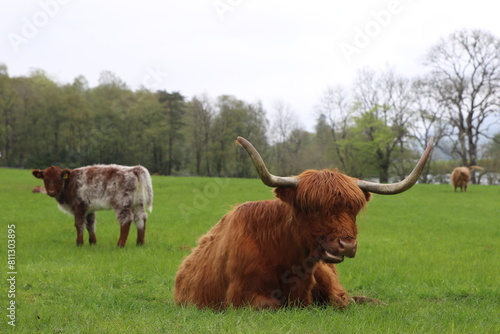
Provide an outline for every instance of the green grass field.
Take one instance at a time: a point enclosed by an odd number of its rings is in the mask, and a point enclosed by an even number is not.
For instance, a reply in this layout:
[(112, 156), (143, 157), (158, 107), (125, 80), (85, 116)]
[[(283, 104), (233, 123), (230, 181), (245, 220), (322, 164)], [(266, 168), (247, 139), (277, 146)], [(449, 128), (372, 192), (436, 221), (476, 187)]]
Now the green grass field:
[[(233, 205), (247, 201), (271, 198), (273, 193), (258, 180), (238, 179), (153, 177), (154, 209), (149, 217), (145, 247), (135, 247), (135, 228), (132, 227), (127, 246), (121, 250), (115, 247), (120, 230), (112, 212), (97, 212), (97, 246), (76, 247), (73, 219), (57, 209), (55, 200), (43, 194), (31, 194), (32, 186), (42, 184), (27, 170), (0, 169), (1, 230), (0, 234), (3, 272), (0, 333), (12, 332), (9, 317), (9, 302), (15, 301), (15, 331), (21, 333), (366, 333), (500, 333), (500, 186), (470, 186), (468, 193), (454, 193), (450, 185), (417, 185), (406, 193), (395, 196), (376, 195), (359, 217), (359, 246), (356, 258), (349, 259), (338, 265), (343, 285), (350, 293), (381, 299), (385, 305), (352, 305), (343, 311), (327, 308), (285, 309), (277, 311), (230, 310), (223, 312), (176, 307), (173, 302), (172, 291), (176, 270), (198, 238), (210, 228)], [(7, 251), (8, 225), (15, 225), (16, 265), (15, 298), (9, 298), (8, 263)]]

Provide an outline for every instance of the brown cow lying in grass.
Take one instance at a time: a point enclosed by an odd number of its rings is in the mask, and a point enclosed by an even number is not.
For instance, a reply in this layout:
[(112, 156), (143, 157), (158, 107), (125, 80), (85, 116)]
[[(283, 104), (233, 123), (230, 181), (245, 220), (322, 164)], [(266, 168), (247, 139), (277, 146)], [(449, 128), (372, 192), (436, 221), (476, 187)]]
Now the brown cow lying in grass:
[(89, 233), (89, 244), (96, 244), (95, 225), (95, 211), (114, 209), (121, 228), (120, 237), (117, 244), (120, 247), (124, 247), (128, 236), (131, 223), (133, 220), (137, 228), (137, 245), (144, 244), (147, 215), (145, 207), (152, 211), (153, 194), (150, 174), (144, 167), (140, 166), (129, 167), (116, 165), (96, 165), (72, 169), (62, 169), (56, 166), (51, 166), (44, 170), (33, 170), (32, 173), (36, 178), (43, 179), (47, 194), (57, 200), (59, 208), (64, 212), (74, 215), (77, 234), (76, 242), (78, 246), (83, 245), (83, 235), (85, 226)]
[[(384, 185), (357, 180), (334, 170), (308, 170), (295, 177), (280, 177), (270, 174), (257, 151), (246, 139), (240, 137), (236, 140), (249, 154), (264, 184), (274, 188), (277, 199), (245, 203), (237, 206), (229, 212), (206, 234), (199, 240), (198, 245), (182, 263), (176, 276), (174, 296), (176, 303), (183, 305), (195, 305), (200, 308), (224, 309), (228, 307), (243, 307), (248, 306), (258, 309), (274, 309), (286, 306), (308, 306), (312, 304), (324, 304), (344, 309), (351, 299), (340, 283), (335, 264), (342, 262), (345, 257), (354, 257), (357, 249), (357, 235), (356, 216), (370, 198), (370, 192), (381, 194), (395, 194), (405, 191), (415, 184), (430, 154), (432, 145), (430, 143), (414, 170), (406, 179), (398, 183)], [(366, 297), (352, 297), (356, 301), (365, 301)]]
[(41, 193), (45, 194), (47, 193), (45, 187), (41, 186), (34, 186), (32, 190), (32, 193)]

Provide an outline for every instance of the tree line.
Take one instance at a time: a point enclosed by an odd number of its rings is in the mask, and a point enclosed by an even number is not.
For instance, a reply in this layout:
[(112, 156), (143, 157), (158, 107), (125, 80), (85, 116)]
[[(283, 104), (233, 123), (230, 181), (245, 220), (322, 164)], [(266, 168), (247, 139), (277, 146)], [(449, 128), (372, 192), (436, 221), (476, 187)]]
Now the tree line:
[[(72, 83), (55, 83), (43, 70), (34, 70), (28, 76), (10, 77), (6, 65), (0, 65), (0, 165), (10, 167), (39, 168), (55, 164), (72, 168), (96, 163), (141, 164), (154, 173), (165, 175), (185, 175), (250, 177), (255, 176), (254, 169), (243, 151), (238, 149), (234, 143), (236, 136), (246, 137), (258, 148), (273, 173), (283, 175), (297, 174), (308, 168), (338, 168), (347, 174), (361, 178), (378, 178), (381, 183), (404, 177), (411, 169), (430, 138), (434, 137), (437, 149), (444, 156), (455, 159), (454, 164), (469, 166), (481, 163), (489, 171), (499, 172), (500, 136), (486, 137), (488, 128), (500, 114), (500, 40), (486, 31), (462, 29), (445, 38), (428, 50), (424, 62), (429, 71), (416, 78), (403, 77), (390, 68), (377, 71), (367, 68), (358, 70), (352, 87), (336, 86), (327, 88), (315, 108), (316, 125), (313, 132), (305, 131), (297, 121), (292, 108), (282, 101), (275, 102), (273, 119), (269, 120), (261, 102), (250, 103), (228, 95), (212, 98), (205, 94), (188, 98), (175, 91), (151, 91), (145, 88), (132, 90), (114, 74), (108, 71), (102, 72), (97, 87), (91, 87), (83, 76), (76, 77)], [(443, 163), (428, 163), (426, 174), (440, 174)], [(430, 181), (425, 174), (422, 181)]]

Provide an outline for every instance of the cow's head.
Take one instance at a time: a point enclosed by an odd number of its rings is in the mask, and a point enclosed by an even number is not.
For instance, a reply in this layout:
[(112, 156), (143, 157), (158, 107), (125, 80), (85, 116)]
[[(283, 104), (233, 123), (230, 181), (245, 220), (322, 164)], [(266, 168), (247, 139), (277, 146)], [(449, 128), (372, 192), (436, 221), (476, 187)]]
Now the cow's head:
[(324, 170), (320, 171), (308, 170), (297, 176), (298, 184), (292, 187), (278, 187), (274, 189), (276, 196), (281, 200), (289, 204), (293, 209), (295, 218), (299, 223), (304, 234), (304, 241), (308, 243), (311, 257), (327, 262), (338, 263), (343, 261), (344, 256), (354, 257), (357, 249), (356, 235), (357, 236), (356, 216), (370, 198), (372, 194), (359, 188), (353, 179), (337, 171)]
[(256, 149), (245, 139), (238, 136), (237, 143), (244, 147), (251, 158), (263, 183), (273, 188), (277, 197), (291, 206), (296, 220), (304, 234), (304, 240), (307, 240), (312, 257), (330, 263), (341, 263), (345, 256), (354, 258), (357, 248), (357, 235), (356, 216), (369, 200), (372, 193), (383, 194), (397, 194), (407, 190), (415, 184), (423, 169), (432, 149), (432, 139), (428, 144), (427, 148), (414, 169), (407, 178), (396, 184), (382, 184), (363, 181), (352, 178), (337, 171), (323, 170), (324, 171), (310, 170), (306, 171), (297, 176), (289, 177), (281, 177), (270, 174)]
[(61, 193), (64, 187), (64, 183), (69, 179), (71, 173), (71, 169), (62, 169), (56, 166), (52, 166), (42, 170), (33, 170), (32, 173), (36, 178), (43, 179), (45, 188), (49, 196), (55, 197)]

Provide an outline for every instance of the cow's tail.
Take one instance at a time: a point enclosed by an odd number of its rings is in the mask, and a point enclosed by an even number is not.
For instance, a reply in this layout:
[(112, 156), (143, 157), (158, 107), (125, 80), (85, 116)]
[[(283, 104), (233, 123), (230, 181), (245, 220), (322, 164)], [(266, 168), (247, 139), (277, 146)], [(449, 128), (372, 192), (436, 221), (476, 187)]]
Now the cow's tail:
[(480, 171), (484, 170), (484, 168), (479, 166), (471, 166), (470, 165), (469, 170), (473, 171), (471, 170), (482, 170)]
[(151, 177), (147, 169), (141, 166), (137, 166), (135, 170), (135, 174), (136, 174), (139, 180), (138, 191), (141, 200), (150, 212), (152, 212), (153, 204), (153, 193), (152, 182)]

